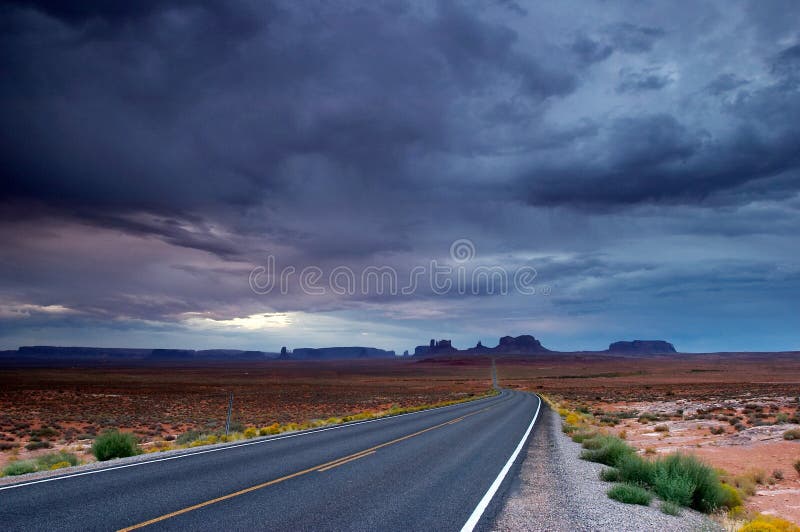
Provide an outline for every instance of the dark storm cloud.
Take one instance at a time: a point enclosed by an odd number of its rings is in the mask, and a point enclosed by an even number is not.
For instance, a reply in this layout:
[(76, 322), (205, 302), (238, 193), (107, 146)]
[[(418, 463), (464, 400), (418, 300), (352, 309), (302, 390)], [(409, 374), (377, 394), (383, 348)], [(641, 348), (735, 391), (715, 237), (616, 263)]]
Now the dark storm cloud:
[(706, 86), (707, 90), (716, 96), (728, 92), (732, 91), (747, 84), (747, 80), (743, 79), (732, 73), (725, 73), (719, 75)]
[(615, 48), (628, 53), (642, 53), (650, 51), (658, 40), (666, 34), (662, 28), (641, 26), (625, 22), (613, 25), (607, 28), (606, 32), (610, 41)]
[[(688, 267), (735, 256), (744, 271), (762, 272), (765, 259), (793, 268), (783, 252), (800, 217), (796, 198), (800, 185), (800, 46), (795, 25), (796, 1), (774, 9), (762, 2), (690, 2), (667, 6), (627, 2), (537, 4), (532, 2), (272, 2), (179, 0), (79, 3), (17, 0), (0, 6), (0, 173), (0, 232), (5, 250), (0, 266), (0, 328), (5, 311), (14, 321), (2, 333), (59, 322), (78, 331), (78, 323), (120, 319), (175, 324), (196, 313), (230, 319), (265, 311), (361, 312), (367, 321), (383, 313), (420, 319), (416, 327), (479, 327), (486, 315), (454, 296), (439, 298), (426, 289), (395, 305), (387, 297), (310, 298), (293, 291), (285, 297), (255, 298), (246, 285), (247, 271), (270, 253), (296, 267), (389, 264), (403, 272), (447, 255), (451, 241), (465, 236), (479, 242), (479, 256), (506, 266), (533, 265), (555, 288), (551, 300), (480, 298), (497, 316), (552, 318), (553, 331), (572, 331), (571, 315), (595, 319), (613, 290), (655, 293)], [(687, 244), (700, 255), (664, 266), (653, 252)], [(631, 258), (625, 250), (643, 240), (654, 244)], [(699, 293), (715, 283), (699, 274), (693, 283)], [(765, 251), (757, 239), (765, 235), (780, 243)], [(718, 238), (742, 239), (728, 249)]]
[(608, 58), (613, 52), (613, 47), (590, 38), (586, 36), (580, 36), (570, 45), (570, 50), (577, 55), (581, 62), (589, 64), (600, 62)]
[(660, 68), (656, 67), (652, 67), (639, 71), (631, 71), (623, 68), (620, 72), (620, 80), (616, 90), (619, 92), (632, 92), (652, 90), (658, 90), (663, 88), (670, 84), (672, 80), (668, 74), (662, 73)]

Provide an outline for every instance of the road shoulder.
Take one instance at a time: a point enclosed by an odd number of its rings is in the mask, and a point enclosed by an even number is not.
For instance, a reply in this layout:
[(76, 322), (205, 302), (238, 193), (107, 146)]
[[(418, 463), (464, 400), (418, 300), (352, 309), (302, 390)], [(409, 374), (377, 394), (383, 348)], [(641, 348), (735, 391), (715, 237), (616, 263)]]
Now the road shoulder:
[(519, 474), (503, 507), (494, 523), (493, 531), (591, 531), (595, 530), (684, 531), (719, 530), (718, 526), (702, 514), (686, 509), (677, 517), (666, 515), (655, 506), (647, 507), (623, 504), (608, 498), (606, 492), (611, 485), (600, 480), (598, 474), (605, 466), (579, 459), (581, 446), (573, 442), (561, 432), (561, 419), (544, 402), (534, 432), (524, 452), (525, 457)]

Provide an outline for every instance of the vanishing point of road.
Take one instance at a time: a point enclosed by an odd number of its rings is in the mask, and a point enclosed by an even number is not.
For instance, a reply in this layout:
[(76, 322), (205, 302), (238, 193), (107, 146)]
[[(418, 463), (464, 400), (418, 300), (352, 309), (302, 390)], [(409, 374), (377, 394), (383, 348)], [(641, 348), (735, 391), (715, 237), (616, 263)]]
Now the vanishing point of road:
[(506, 390), (489, 398), (421, 412), (248, 441), (211, 449), (196, 448), (181, 454), (116, 465), (0, 487), (0, 530), (332, 530), (419, 530), (454, 531), (490, 528), (521, 461), (520, 453), (533, 428), (540, 406), (540, 398), (528, 393)]

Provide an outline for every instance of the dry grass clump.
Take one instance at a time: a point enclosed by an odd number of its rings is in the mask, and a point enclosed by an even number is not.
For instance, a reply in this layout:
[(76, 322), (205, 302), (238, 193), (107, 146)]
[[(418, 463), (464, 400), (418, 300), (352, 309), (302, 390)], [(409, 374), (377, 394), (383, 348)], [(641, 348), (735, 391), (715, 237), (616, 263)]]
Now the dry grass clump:
[(759, 514), (739, 528), (738, 532), (800, 532), (800, 528), (789, 521), (774, 516), (762, 514)]
[(49, 453), (30, 460), (19, 460), (11, 462), (2, 470), (3, 476), (13, 476), (41, 471), (52, 470), (78, 465), (80, 461), (76, 455), (63, 451), (61, 452)]
[(783, 434), (783, 438), (786, 440), (800, 440), (800, 429), (792, 429), (785, 431)]

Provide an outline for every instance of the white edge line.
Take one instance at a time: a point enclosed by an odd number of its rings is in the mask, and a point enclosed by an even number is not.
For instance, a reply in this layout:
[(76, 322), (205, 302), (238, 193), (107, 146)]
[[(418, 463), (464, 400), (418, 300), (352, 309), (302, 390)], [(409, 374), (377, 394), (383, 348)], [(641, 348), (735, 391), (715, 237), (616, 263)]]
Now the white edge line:
[(521, 439), (518, 445), (498, 475), (461, 529), (461, 532), (471, 532), (477, 524), (508, 473), (523, 447), (538, 417), (541, 405), (541, 399), (537, 396), (539, 403), (533, 418), (525, 433)]
[(407, 413), (382, 417), (376, 419), (347, 423), (330, 427), (306, 430), (286, 435), (218, 447), (210, 449), (184, 453), (172, 456), (147, 460), (121, 465), (74, 473), (66, 475), (36, 480), (5, 486), (0, 486), (0, 491), (8, 490), (42, 483), (55, 481), (133, 467), (141, 466), (154, 463), (184, 458), (209, 453), (268, 443), (280, 440), (297, 437), (369, 423), (394, 419), (406, 416), (431, 412), (436, 410), (478, 403), (484, 400), (501, 396), (501, 394), (466, 402)]

